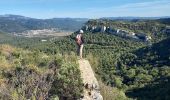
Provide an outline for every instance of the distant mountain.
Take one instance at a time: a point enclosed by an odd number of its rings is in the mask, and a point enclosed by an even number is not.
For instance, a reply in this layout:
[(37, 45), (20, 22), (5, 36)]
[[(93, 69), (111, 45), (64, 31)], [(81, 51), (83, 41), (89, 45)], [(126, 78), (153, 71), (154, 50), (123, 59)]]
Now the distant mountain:
[(134, 17), (128, 16), (130, 17), (104, 17), (99, 19), (103, 19), (116, 20), (122, 20), (126, 21), (125, 20), (129, 21), (133, 20), (131, 21), (136, 20), (154, 20), (159, 19), (170, 18), (170, 16), (156, 17)]
[(82, 25), (89, 19), (83, 18), (61, 18), (45, 19), (39, 19), (31, 18), (23, 16), (17, 15), (0, 15), (0, 31), (3, 32), (11, 33), (14, 32), (22, 32), (28, 30), (46, 29), (56, 28), (61, 30), (70, 31), (75, 31), (82, 27)]

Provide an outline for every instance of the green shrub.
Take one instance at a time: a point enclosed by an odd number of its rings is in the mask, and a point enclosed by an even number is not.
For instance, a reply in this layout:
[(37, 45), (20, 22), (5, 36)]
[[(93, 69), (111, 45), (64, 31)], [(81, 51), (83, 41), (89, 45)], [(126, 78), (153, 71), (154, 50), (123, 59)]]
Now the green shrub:
[(69, 63), (65, 62), (61, 67), (59, 70), (58, 75), (55, 77), (52, 88), (51, 87), (51, 92), (49, 93), (54, 94), (58, 94), (58, 96), (59, 96), (61, 100), (65, 100), (63, 99), (66, 98), (70, 100), (75, 99), (76, 99), (80, 98), (81, 94), (83, 91), (82, 85), (82, 81), (80, 77), (80, 72), (78, 68), (78, 65), (73, 63)]

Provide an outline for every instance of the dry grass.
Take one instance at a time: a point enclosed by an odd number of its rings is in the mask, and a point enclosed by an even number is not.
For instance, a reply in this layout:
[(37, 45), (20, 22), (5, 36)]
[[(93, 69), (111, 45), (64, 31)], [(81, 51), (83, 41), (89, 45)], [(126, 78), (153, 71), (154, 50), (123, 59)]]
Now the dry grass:
[(118, 89), (113, 87), (107, 86), (103, 83), (100, 81), (99, 80), (99, 84), (101, 89), (101, 93), (103, 97), (104, 100), (129, 100), (131, 99), (127, 98), (124, 92)]
[(6, 56), (9, 56), (13, 51), (14, 53), (15, 48), (9, 45), (8, 45), (2, 44), (4, 45), (0, 45), (0, 49), (1, 53), (2, 54)]

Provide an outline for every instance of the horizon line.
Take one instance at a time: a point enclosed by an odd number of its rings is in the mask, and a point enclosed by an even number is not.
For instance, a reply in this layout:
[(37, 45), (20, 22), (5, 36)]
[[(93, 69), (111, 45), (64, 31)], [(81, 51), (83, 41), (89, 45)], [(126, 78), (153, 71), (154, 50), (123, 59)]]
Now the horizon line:
[(170, 16), (166, 15), (168, 16), (106, 16), (94, 18), (86, 17), (66, 17), (68, 16), (64, 17), (57, 17), (45, 18), (41, 18), (28, 16), (17, 14), (0, 14), (0, 18), (2, 16), (11, 16), (9, 15), (13, 16), (11, 15), (16, 16), (20, 16), (28, 18), (37, 19), (45, 19), (43, 20), (48, 19), (62, 18), (68, 18), (75, 19), (73, 18), (87, 19), (95, 19), (108, 18), (125, 18), (129, 17), (136, 18), (170, 18)]

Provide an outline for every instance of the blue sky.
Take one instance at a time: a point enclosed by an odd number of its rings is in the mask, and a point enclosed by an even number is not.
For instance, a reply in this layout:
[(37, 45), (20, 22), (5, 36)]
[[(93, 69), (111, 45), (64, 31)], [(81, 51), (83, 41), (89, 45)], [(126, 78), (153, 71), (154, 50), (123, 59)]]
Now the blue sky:
[(111, 17), (135, 16), (138, 17), (149, 17), (166, 16), (170, 16), (170, 0), (1, 0), (0, 3), (0, 15), (9, 14), (23, 15), (29, 17), (47, 19), (45, 18), (64, 17), (69, 17), (90, 18)]

